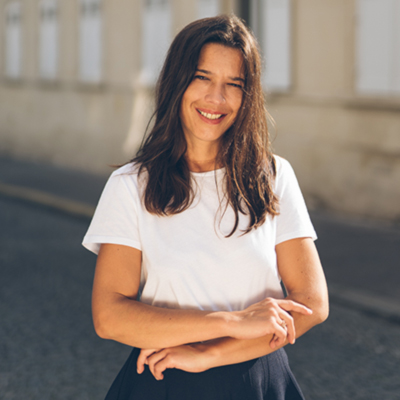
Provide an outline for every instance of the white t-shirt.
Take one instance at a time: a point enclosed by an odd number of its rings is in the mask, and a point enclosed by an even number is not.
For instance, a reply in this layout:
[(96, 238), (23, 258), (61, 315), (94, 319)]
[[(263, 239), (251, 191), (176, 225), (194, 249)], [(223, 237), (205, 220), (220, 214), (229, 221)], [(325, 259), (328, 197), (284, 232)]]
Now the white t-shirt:
[(140, 302), (160, 307), (227, 311), (240, 310), (267, 297), (283, 298), (277, 266), (275, 246), (281, 242), (300, 237), (316, 238), (299, 186), (292, 168), (286, 160), (276, 156), (277, 174), (275, 182), (275, 192), (279, 199), (280, 214), (272, 219), (269, 215), (262, 226), (244, 235), (243, 231), (248, 225), (248, 217), (239, 213), (239, 227), (231, 237), (224, 237), (232, 231), (234, 214), (230, 206), (223, 215), (224, 206), (220, 207), (220, 200), (223, 196), (224, 169), (202, 173), (192, 173), (196, 195), (190, 208), (179, 214), (168, 216), (156, 216), (147, 211), (142, 201), (145, 173), (138, 179), (137, 167), (129, 163), (115, 171), (108, 180), (83, 243), (86, 248), (97, 254), (102, 243), (121, 244), (142, 250), (141, 291)]

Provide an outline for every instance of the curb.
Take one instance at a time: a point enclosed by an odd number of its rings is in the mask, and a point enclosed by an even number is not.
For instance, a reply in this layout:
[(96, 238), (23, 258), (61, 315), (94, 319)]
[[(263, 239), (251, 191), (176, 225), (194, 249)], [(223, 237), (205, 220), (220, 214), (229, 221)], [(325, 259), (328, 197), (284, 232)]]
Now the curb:
[(18, 186), (7, 184), (0, 182), (0, 194), (12, 198), (29, 202), (50, 208), (63, 212), (76, 217), (82, 217), (87, 219), (91, 219), (94, 213), (95, 207), (85, 203), (67, 199), (34, 189)]
[[(334, 284), (329, 284), (329, 296), (332, 303), (352, 308), (396, 323), (400, 323), (400, 304), (395, 300), (388, 297), (367, 293), (359, 290), (342, 287)], [(72, 216), (88, 219), (91, 219), (96, 207), (89, 204), (67, 199), (34, 189), (2, 183), (0, 181), (0, 194), (8, 197), (25, 201), (66, 213)]]
[(364, 292), (356, 289), (352, 289), (338, 286), (334, 284), (329, 284), (329, 298), (332, 303), (341, 305), (355, 309), (396, 323), (400, 323), (400, 304), (397, 300), (387, 297)]

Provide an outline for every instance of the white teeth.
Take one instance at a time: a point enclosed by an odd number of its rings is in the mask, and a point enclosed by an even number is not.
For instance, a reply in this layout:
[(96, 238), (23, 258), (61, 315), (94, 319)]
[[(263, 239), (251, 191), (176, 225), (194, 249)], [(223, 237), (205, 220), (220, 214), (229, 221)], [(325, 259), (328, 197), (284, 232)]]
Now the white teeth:
[(198, 110), (201, 115), (209, 119), (214, 120), (219, 118), (224, 114), (211, 114), (203, 112), (200, 110)]

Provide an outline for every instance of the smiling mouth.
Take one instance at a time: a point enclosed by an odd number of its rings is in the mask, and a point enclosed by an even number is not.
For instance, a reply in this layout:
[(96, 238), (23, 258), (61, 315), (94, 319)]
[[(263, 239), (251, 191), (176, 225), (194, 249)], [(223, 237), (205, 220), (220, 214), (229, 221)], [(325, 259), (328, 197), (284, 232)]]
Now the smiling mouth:
[(219, 119), (227, 114), (214, 114), (206, 113), (198, 109), (196, 110), (204, 117), (211, 120), (215, 120)]

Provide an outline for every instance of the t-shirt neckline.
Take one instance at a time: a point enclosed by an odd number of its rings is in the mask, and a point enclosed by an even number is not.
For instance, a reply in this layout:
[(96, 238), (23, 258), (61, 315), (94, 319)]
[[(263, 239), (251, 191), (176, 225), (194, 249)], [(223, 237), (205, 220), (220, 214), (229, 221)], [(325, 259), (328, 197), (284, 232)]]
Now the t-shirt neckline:
[(218, 177), (224, 174), (225, 172), (225, 167), (219, 169), (203, 172), (196, 172), (190, 171), (191, 175), (192, 175), (195, 177), (202, 177), (215, 176), (215, 175)]

